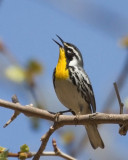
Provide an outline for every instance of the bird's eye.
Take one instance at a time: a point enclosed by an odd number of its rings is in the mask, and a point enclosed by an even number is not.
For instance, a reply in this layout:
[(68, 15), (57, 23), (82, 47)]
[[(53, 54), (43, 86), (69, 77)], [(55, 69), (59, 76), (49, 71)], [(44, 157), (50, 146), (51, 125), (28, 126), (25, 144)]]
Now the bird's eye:
[(73, 57), (74, 55), (73, 51), (71, 49), (67, 49), (67, 54), (69, 57)]

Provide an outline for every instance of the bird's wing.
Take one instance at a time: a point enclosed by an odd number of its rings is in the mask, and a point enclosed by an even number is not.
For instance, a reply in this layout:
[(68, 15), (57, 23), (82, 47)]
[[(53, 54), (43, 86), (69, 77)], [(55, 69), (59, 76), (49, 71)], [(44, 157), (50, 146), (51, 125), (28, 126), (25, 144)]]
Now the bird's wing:
[(85, 101), (91, 105), (93, 114), (95, 111), (96, 113), (96, 106), (94, 94), (92, 86), (88, 76), (83, 69), (84, 68), (74, 66), (76, 67), (73, 67), (73, 66), (69, 68), (70, 77), (71, 77), (73, 83), (75, 83), (73, 84), (77, 86), (77, 90), (82, 93), (81, 94), (81, 95), (85, 100)]

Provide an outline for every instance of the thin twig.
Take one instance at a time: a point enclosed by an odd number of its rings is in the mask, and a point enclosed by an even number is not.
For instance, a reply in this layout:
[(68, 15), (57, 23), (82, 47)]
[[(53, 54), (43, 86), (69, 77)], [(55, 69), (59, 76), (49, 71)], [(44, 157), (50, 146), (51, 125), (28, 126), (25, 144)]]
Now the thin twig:
[[(61, 157), (63, 156), (59, 155), (55, 152), (51, 151), (49, 151), (41, 153), (40, 157), (41, 156), (57, 156)], [(31, 153), (34, 157), (36, 154), (36, 152), (31, 152)], [(72, 157), (72, 160), (76, 160), (76, 159)], [(68, 155), (62, 152), (63, 154), (67, 155), (68, 158)], [(69, 157), (71, 157), (70, 155)], [(65, 157), (66, 157), (66, 156), (65, 155)]]
[[(14, 120), (16, 119), (16, 117), (21, 113), (18, 111), (14, 111), (14, 113), (11, 117), (6, 123), (3, 127), (5, 128), (6, 127)], [(12, 102), (15, 103), (19, 103), (18, 97), (15, 95), (13, 95), (12, 98)]]
[[(64, 156), (58, 155), (57, 154), (57, 153), (53, 151), (49, 151), (41, 153), (41, 156), (58, 156), (62, 157)], [(21, 152), (19, 152), (17, 153), (8, 152), (7, 157), (15, 158), (19, 158)], [(36, 152), (22, 152), (23, 153), (25, 154), (26, 158), (31, 158), (35, 156), (36, 154)], [(70, 160), (74, 160), (76, 159), (72, 157), (72, 159)], [(68, 155), (62, 152), (64, 154), (68, 157)], [(1, 154), (3, 151), (0, 151)], [(71, 157), (70, 155), (69, 157)]]
[(54, 151), (56, 154), (57, 155), (64, 158), (64, 159), (69, 160), (76, 160), (76, 159), (62, 152), (58, 147), (55, 139), (53, 139), (52, 142), (54, 150)]
[(123, 114), (123, 107), (124, 105), (121, 101), (120, 95), (118, 89), (116, 82), (114, 82), (114, 86), (116, 93), (119, 104), (120, 108), (120, 114)]
[(42, 142), (40, 147), (33, 159), (34, 160), (39, 160), (40, 157), (43, 152), (44, 151), (48, 141), (50, 137), (53, 133), (54, 131), (55, 133), (55, 129), (56, 130), (61, 127), (62, 127), (62, 125), (58, 123), (55, 122), (53, 126), (50, 127), (48, 132), (41, 137), (41, 140)]
[[(123, 107), (124, 105), (121, 100), (118, 89), (116, 82), (115, 81), (114, 85), (116, 93), (120, 107), (120, 114), (123, 114)], [(128, 123), (124, 123), (126, 124), (119, 124), (120, 128), (119, 129), (119, 134), (122, 135), (126, 135), (127, 133), (128, 127)]]
[[(21, 152), (20, 152), (16, 153), (8, 152), (7, 157), (19, 158), (18, 157), (20, 156)], [(22, 152), (23, 153), (26, 155), (26, 158), (31, 158), (33, 155), (33, 153), (29, 152)], [(1, 154), (3, 151), (0, 151)]]

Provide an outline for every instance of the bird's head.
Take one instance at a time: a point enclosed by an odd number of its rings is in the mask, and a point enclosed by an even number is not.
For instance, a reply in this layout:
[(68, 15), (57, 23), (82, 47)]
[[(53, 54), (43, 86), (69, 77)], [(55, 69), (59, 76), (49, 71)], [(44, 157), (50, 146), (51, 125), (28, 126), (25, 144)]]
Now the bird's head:
[(83, 67), (83, 59), (81, 53), (78, 48), (74, 45), (70, 43), (64, 42), (57, 34), (57, 36), (61, 42), (63, 44), (58, 43), (57, 41), (53, 39), (54, 42), (58, 45), (59, 45), (60, 51), (60, 57), (64, 54), (66, 58), (67, 66), (67, 67), (70, 66), (78, 66)]

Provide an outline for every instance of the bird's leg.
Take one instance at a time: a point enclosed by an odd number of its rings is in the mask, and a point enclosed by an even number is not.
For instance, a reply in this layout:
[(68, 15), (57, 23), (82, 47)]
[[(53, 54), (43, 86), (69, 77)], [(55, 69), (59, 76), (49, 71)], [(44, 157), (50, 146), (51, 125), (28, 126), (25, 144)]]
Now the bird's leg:
[(51, 114), (57, 114), (55, 112), (47, 111)]
[(55, 116), (55, 121), (58, 121), (59, 116), (65, 113), (70, 112), (74, 115), (75, 115), (75, 111), (74, 113), (71, 109), (63, 111), (56, 112), (58, 113), (52, 112), (49, 111), (49, 113), (56, 115)]
[(49, 111), (48, 112), (55, 115), (56, 114), (57, 114), (61, 115), (65, 113), (70, 112), (74, 115), (75, 115), (75, 111), (74, 113), (70, 108), (69, 110), (61, 111), (57, 112), (57, 113)]
[(58, 112), (61, 114), (71, 112), (73, 114), (75, 113), (70, 109), (68, 110)]
[(77, 114), (75, 112), (71, 110), (71, 112), (74, 116), (75, 115)]
[(76, 114), (75, 113), (75, 111), (73, 115), (75, 115), (74, 121), (75, 121), (75, 127), (78, 123), (78, 120), (80, 115), (82, 114), (79, 112)]

